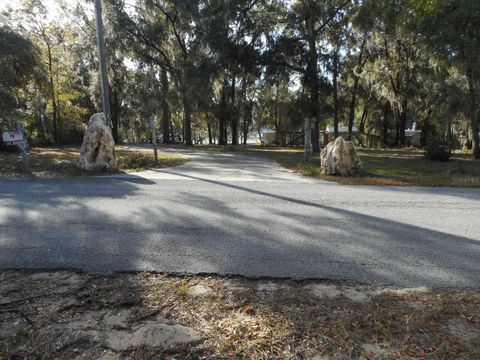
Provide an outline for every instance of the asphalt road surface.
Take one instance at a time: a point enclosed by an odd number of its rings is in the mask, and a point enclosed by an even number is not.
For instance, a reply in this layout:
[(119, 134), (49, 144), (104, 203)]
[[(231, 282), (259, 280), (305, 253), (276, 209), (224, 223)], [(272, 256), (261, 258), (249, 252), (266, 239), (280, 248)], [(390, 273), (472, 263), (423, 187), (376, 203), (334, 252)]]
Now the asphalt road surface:
[(178, 150), (166, 150), (180, 152), (191, 160), (186, 164), (178, 167), (110, 177), (54, 179), (0, 179), (0, 268), (72, 268), (101, 273), (138, 270), (181, 273), (207, 273), (232, 274), (253, 277), (280, 277), (329, 279), (392, 286), (452, 288), (480, 288), (480, 189), (344, 186), (295, 175), (269, 160), (240, 154)]

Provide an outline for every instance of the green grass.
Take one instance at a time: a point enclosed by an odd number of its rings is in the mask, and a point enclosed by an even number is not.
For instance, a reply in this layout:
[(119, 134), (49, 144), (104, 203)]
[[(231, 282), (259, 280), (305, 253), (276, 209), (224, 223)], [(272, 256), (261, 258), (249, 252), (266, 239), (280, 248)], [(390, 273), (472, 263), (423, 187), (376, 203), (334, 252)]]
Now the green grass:
[(321, 174), (319, 155), (313, 155), (307, 163), (303, 161), (303, 151), (299, 149), (276, 147), (244, 146), (240, 147), (216, 147), (208, 146), (201, 149), (223, 151), (243, 151), (270, 158), (275, 160), (285, 167), (293, 171), (304, 175), (350, 185), (384, 185), (407, 186), (441, 186), (464, 187), (480, 187), (480, 161), (472, 159), (471, 155), (459, 154), (452, 155), (452, 159), (447, 162), (436, 162), (425, 159), (423, 151), (417, 150), (391, 150), (357, 149), (364, 166), (362, 171), (351, 177), (329, 176)]
[[(34, 148), (30, 150), (29, 155), (32, 170), (29, 174), (24, 171), (23, 164), (21, 160), (21, 154), (17, 152), (0, 152), (0, 176), (26, 176), (49, 177), (64, 177), (79, 176), (100, 175), (106, 172), (90, 172), (82, 171), (77, 165), (80, 152), (79, 148), (71, 147), (63, 148)], [(183, 164), (186, 160), (179, 156), (160, 153), (158, 162), (155, 162), (153, 152), (130, 150), (120, 147), (116, 147), (116, 155), (118, 163), (119, 172), (141, 171), (150, 168), (161, 168), (175, 166)]]
[(175, 166), (185, 163), (185, 159), (179, 156), (174, 155), (170, 154), (166, 154), (158, 153), (158, 161), (155, 161), (153, 153), (149, 152), (117, 151), (117, 157), (118, 165), (120, 170), (131, 171), (142, 171), (149, 168), (161, 168)]
[[(303, 153), (301, 149), (258, 146), (197, 146), (196, 149), (223, 152), (239, 151), (269, 158), (275, 160), (288, 169), (304, 175), (350, 185), (375, 185), (480, 187), (480, 161), (473, 160), (471, 156), (463, 154), (454, 154), (449, 162), (436, 162), (425, 159), (423, 152), (416, 150), (377, 150), (359, 149), (358, 153), (364, 165), (364, 170), (352, 177), (326, 176), (321, 174), (319, 155), (315, 155), (307, 162), (303, 162)], [(30, 155), (32, 167), (32, 174), (24, 173), (20, 154), (15, 152), (0, 153), (0, 176), (36, 176), (45, 177), (68, 176), (86, 176), (91, 174), (80, 170), (76, 165), (79, 155), (79, 148), (35, 148), (31, 150)], [(173, 155), (160, 153), (158, 165), (156, 164), (152, 152), (128, 150), (118, 146), (116, 152), (120, 171), (140, 171), (150, 168), (160, 168), (180, 165), (186, 162), (184, 158)], [(93, 173), (97, 175), (102, 173)]]

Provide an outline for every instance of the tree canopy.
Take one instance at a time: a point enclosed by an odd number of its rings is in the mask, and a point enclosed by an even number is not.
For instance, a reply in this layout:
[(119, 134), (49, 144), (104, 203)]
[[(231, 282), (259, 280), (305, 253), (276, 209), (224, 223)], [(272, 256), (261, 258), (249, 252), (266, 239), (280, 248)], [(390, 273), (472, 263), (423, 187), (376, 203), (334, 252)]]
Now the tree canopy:
[[(334, 137), (341, 134), (365, 146), (424, 146), (433, 138), (446, 140), (451, 148), (468, 149), (476, 158), (480, 158), (478, 133), (480, 69), (480, 2), (473, 0), (376, 1), (372, 0), (233, 0), (149, 0), (145, 1), (103, 0), (103, 8), (113, 131), (117, 141), (139, 142), (149, 137), (149, 120), (157, 119), (162, 140), (167, 143), (181, 138), (186, 144), (201, 143), (235, 144), (244, 143), (254, 134), (268, 129), (274, 132), (274, 142), (284, 143), (285, 134), (301, 133), (304, 117), (314, 118), (315, 127), (312, 134), (315, 152), (319, 150), (321, 133), (330, 128)], [(79, 141), (82, 125), (101, 103), (92, 1), (78, 1), (75, 6), (59, 0), (56, 6), (58, 16), (50, 16), (43, 0), (26, 0), (20, 8), (3, 12), (0, 18), (4, 25), (0, 30), (0, 118), (5, 119), (14, 113), (27, 119), (29, 132), (44, 142), (66, 143)], [(420, 143), (412, 140), (415, 133), (420, 133)]]
[(6, 26), (0, 27), (0, 114), (3, 114), (2, 118), (12, 113), (19, 105), (19, 99), (23, 90), (25, 90), (25, 85), (34, 78), (40, 65), (39, 58), (39, 51), (29, 39), (14, 31)]

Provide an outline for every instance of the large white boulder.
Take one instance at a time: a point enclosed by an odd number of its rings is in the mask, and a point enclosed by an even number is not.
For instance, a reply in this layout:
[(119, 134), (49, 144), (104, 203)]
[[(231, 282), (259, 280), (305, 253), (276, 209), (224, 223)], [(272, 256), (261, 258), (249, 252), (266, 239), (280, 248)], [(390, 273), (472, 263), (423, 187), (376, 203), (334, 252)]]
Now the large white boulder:
[(114, 147), (115, 143), (111, 132), (111, 128), (107, 125), (107, 121), (104, 113), (96, 113), (90, 118), (83, 140), (80, 152), (79, 166), (84, 170), (106, 170), (111, 171), (117, 169), (117, 163), (115, 158)]
[(325, 148), (322, 149), (320, 156), (322, 173), (326, 175), (331, 175), (350, 176), (354, 174), (363, 167), (362, 163), (355, 149), (353, 142), (349, 141), (345, 141), (342, 137), (338, 137), (333, 141), (328, 143)]

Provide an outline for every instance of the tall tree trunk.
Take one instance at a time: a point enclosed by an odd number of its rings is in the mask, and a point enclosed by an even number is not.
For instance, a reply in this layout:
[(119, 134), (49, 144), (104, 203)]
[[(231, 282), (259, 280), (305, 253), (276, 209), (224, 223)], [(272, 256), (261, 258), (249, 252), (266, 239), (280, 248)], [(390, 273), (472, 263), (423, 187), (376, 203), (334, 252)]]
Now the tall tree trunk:
[(394, 117), (395, 121), (395, 144), (398, 146), (400, 146), (400, 111), (397, 104), (393, 108)]
[[(355, 75), (352, 91), (352, 96), (349, 109), (348, 130), (349, 136), (351, 136), (352, 135), (354, 119), (355, 117), (356, 102), (356, 98), (359, 81), (359, 77)], [(364, 110), (365, 112), (365, 107)]]
[(41, 97), (39, 96), (37, 99), (37, 104), (38, 118), (39, 122), (42, 132), (42, 136), (44, 143), (47, 143), (47, 133), (44, 114), (45, 110), (44, 102), (43, 102)]
[(364, 132), (365, 134), (365, 125), (369, 110), (368, 111), (368, 106), (367, 102), (365, 102), (361, 118), (359, 128), (359, 132), (363, 134)]
[(274, 114), (275, 134), (275, 143), (278, 144), (280, 143), (281, 135), (281, 124), (279, 118), (278, 110), (279, 94), (279, 83), (277, 83), (276, 86), (275, 98), (274, 107)]
[(338, 75), (338, 47), (335, 47), (335, 49), (333, 53), (333, 101), (334, 123), (334, 138), (337, 138), (339, 135), (338, 127), (339, 123), (339, 119), (338, 96), (338, 89), (337, 85)]
[(46, 41), (48, 57), (49, 80), (50, 86), (52, 104), (53, 114), (53, 126), (54, 144), (57, 145), (59, 144), (58, 123), (58, 108), (57, 104), (55, 87), (54, 83), (53, 74), (53, 63), (50, 44)]
[(211, 126), (211, 122), (209, 117), (207, 113), (205, 113), (206, 119), (207, 127), (209, 142), (210, 145), (213, 144), (213, 139)]
[(140, 141), (141, 128), (140, 127), (137, 123), (135, 126), (136, 141), (134, 141), (138, 144)]
[(192, 145), (191, 121), (191, 106), (190, 101), (184, 93), (184, 96), (182, 96), (182, 100), (184, 111), (184, 127), (183, 131), (184, 137), (184, 143), (187, 145)]
[(449, 153), (451, 156), (452, 146), (452, 122), (451, 118), (449, 118), (448, 123), (447, 133), (448, 145)]
[(248, 129), (247, 104), (246, 103), (247, 81), (245, 74), (242, 79), (242, 84), (241, 105), (241, 117), (243, 124), (243, 142), (244, 146), (247, 143)]
[(308, 52), (308, 56), (307, 71), (306, 75), (310, 89), (311, 115), (315, 120), (314, 129), (311, 136), (312, 145), (312, 150), (316, 153), (320, 152), (319, 131), (320, 133), (319, 124), (319, 116), (318, 112), (319, 104), (319, 89), (320, 89), (318, 73), (318, 56), (316, 42), (316, 38), (314, 30), (314, 22), (312, 18), (312, 14), (308, 14), (306, 20), (307, 34), (309, 47)]
[(420, 145), (421, 147), (425, 147), (427, 143), (430, 130), (430, 118), (433, 111), (433, 107), (431, 105), (428, 110), (424, 118), (420, 136)]
[[(359, 76), (353, 71), (354, 82), (352, 90), (352, 96), (350, 104), (349, 112), (348, 127), (349, 136), (351, 136), (353, 129), (353, 125), (355, 116), (356, 104), (356, 100), (359, 82)], [(361, 46), (357, 64), (359, 69), (363, 68), (364, 50), (367, 38), (367, 34), (364, 32)], [(359, 131), (362, 133), (364, 132), (364, 117), (368, 112), (367, 108), (365, 103), (360, 126), (363, 129)]]
[(384, 110), (383, 129), (383, 145), (386, 146), (388, 145), (388, 130), (389, 126), (388, 122), (388, 118), (390, 110), (390, 105), (389, 101), (386, 101), (385, 104)]
[(252, 119), (252, 113), (253, 109), (251, 104), (249, 103), (248, 102), (245, 106), (245, 110), (246, 126), (244, 136), (244, 144), (247, 144), (248, 136), (250, 127), (253, 122)]
[(470, 100), (470, 104), (469, 115), (471, 124), (472, 134), (472, 147), (473, 157), (476, 159), (480, 159), (480, 145), (479, 140), (477, 114), (477, 107), (474, 84), (473, 76), (473, 72), (472, 65), (468, 61), (466, 70), (468, 82), (468, 92)]
[[(182, 131), (184, 139), (184, 143), (187, 145), (192, 145), (192, 138), (191, 117), (192, 107), (190, 101), (190, 92), (188, 86), (190, 86), (188, 79), (185, 78), (185, 72), (183, 72), (181, 76), (181, 81), (180, 85), (181, 91), (181, 95), (184, 113), (183, 131)], [(185, 57), (186, 59), (186, 54)]]
[(120, 109), (118, 97), (118, 82), (115, 82), (115, 84), (113, 92), (113, 102), (111, 118), (112, 118), (112, 135), (116, 144), (119, 142), (118, 135), (118, 131), (119, 115)]
[[(56, 91), (56, 101), (57, 107), (56, 105), (57, 111), (57, 116), (56, 114), (57, 122), (58, 140), (58, 144), (61, 144), (62, 140), (63, 128), (62, 120), (60, 116), (61, 108), (61, 104), (60, 100), (59, 93), (60, 92)], [(58, 74), (57, 77), (56, 82), (57, 84), (59, 83)]]
[(236, 79), (235, 75), (232, 76), (231, 89), (231, 109), (230, 107), (231, 113), (231, 129), (232, 141), (232, 145), (238, 145), (238, 121), (236, 108), (235, 104), (236, 90), (235, 86), (236, 84)]
[(407, 119), (407, 110), (408, 102), (406, 98), (402, 103), (402, 109), (400, 113), (399, 130), (399, 138), (400, 146), (405, 146), (405, 135)]
[(162, 141), (164, 143), (169, 143), (174, 142), (173, 133), (170, 128), (171, 116), (170, 108), (167, 100), (169, 89), (169, 83), (167, 70), (163, 67), (161, 71), (162, 95), (162, 100), (161, 98), (162, 104), (162, 130), (163, 134)]
[(220, 107), (218, 115), (219, 130), (218, 145), (226, 145), (227, 141), (226, 125), (227, 109), (227, 91), (228, 83), (226, 75), (224, 75), (223, 87), (222, 88), (220, 103)]

